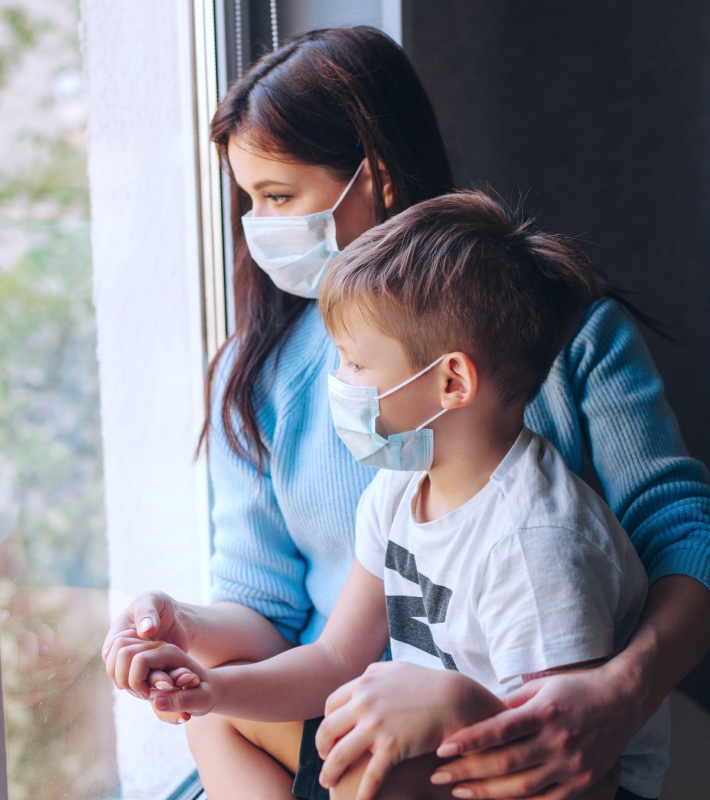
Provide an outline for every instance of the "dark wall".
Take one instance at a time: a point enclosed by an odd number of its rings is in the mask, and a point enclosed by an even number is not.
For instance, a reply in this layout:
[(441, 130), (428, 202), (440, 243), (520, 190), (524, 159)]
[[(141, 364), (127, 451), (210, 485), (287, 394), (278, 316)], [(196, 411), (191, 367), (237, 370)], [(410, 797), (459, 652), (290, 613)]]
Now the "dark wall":
[(486, 180), (507, 198), (524, 188), (530, 210), (542, 209), (545, 223), (569, 233), (584, 234), (590, 254), (618, 285), (645, 291), (636, 304), (666, 324), (681, 346), (670, 345), (651, 333), (646, 336), (666, 385), (668, 395), (692, 454), (710, 464), (710, 215), (710, 4), (701, 0), (677, 0), (673, 3), (605, 0), (590, 3), (544, 0), (529, 3), (507, 0), (450, 0), (440, 3), (411, 0), (406, 4), (405, 45), (434, 100), (460, 187)]
[[(691, 454), (710, 464), (710, 23), (710, 4), (701, 0), (677, 0), (673, 3), (603, 0), (591, 3), (545, 0), (527, 3), (504, 0), (448, 0), (442, 3), (408, 0), (405, 5), (405, 44), (435, 104), (460, 187), (486, 181), (507, 198), (526, 190), (530, 210), (542, 210), (545, 223), (569, 233), (583, 234), (591, 255), (617, 285), (644, 291), (636, 300), (640, 308), (665, 323), (681, 344), (671, 345), (652, 333), (645, 332)], [(710, 710), (710, 660), (709, 656), (682, 686)]]

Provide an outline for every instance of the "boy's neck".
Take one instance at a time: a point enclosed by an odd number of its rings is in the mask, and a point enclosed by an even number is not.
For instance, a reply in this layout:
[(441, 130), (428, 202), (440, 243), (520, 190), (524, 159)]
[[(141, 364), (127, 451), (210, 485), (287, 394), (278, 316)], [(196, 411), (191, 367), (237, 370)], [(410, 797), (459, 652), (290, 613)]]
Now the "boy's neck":
[(422, 485), (417, 505), (417, 517), (421, 523), (439, 518), (461, 506), (484, 488), (493, 473), (515, 442), (523, 426), (524, 404), (502, 410), (497, 403), (474, 403), (469, 406), (449, 411), (441, 417), (434, 428), (434, 457), (432, 467)]

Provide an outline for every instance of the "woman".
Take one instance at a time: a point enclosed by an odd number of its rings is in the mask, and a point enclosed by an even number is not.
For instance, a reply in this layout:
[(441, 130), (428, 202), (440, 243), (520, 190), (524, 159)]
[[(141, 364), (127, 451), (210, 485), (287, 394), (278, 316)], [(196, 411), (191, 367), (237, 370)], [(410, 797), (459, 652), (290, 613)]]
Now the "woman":
[[(113, 624), (104, 651), (121, 631), (174, 642), (209, 667), (231, 660), (258, 660), (319, 635), (352, 564), (355, 505), (375, 472), (355, 465), (333, 430), (327, 403), (326, 376), (338, 363), (312, 299), (329, 258), (370, 227), (414, 203), (450, 190), (452, 178), (432, 108), (406, 56), (388, 37), (372, 28), (310, 32), (262, 58), (220, 103), (211, 131), (231, 176), (238, 332), (214, 359), (208, 374), (208, 418), (205, 425), (214, 495), (215, 553), (212, 564), (215, 603), (208, 607), (188, 606), (159, 593), (142, 594)], [(440, 752), (450, 755), (481, 749), (440, 769), (460, 797), (574, 797), (605, 774), (661, 700), (710, 648), (710, 495), (703, 466), (688, 458), (656, 373), (640, 335), (619, 303), (611, 298), (593, 306), (560, 356), (546, 385), (526, 413), (526, 424), (555, 443), (571, 469), (580, 475), (585, 445), (603, 483), (607, 500), (633, 540), (653, 583), (646, 612), (627, 651), (600, 668), (537, 680), (508, 697), (510, 709), (449, 739)], [(274, 797), (290, 789), (291, 775), (223, 719), (207, 716), (188, 725), (189, 741), (211, 800), (229, 796), (238, 784), (246, 797)], [(384, 737), (390, 720), (417, 689), (387, 670), (373, 673), (373, 711)], [(239, 765), (262, 760), (264, 781), (245, 787)], [(300, 735), (300, 727), (283, 730), (284, 739)]]

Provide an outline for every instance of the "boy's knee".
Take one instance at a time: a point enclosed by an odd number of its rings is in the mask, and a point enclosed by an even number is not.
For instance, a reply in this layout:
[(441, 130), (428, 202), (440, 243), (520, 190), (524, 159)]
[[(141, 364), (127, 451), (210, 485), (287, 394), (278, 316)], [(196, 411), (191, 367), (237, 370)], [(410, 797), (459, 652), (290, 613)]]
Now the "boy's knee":
[[(430, 777), (443, 762), (432, 753), (405, 761), (393, 767), (376, 796), (376, 800), (450, 800), (452, 787), (432, 785)], [(330, 790), (330, 800), (354, 800), (362, 778), (371, 758), (370, 754), (365, 754), (346, 771), (337, 785)]]
[(330, 800), (354, 800), (362, 778), (366, 768), (371, 758), (370, 754), (364, 754), (344, 772), (336, 786), (330, 789)]

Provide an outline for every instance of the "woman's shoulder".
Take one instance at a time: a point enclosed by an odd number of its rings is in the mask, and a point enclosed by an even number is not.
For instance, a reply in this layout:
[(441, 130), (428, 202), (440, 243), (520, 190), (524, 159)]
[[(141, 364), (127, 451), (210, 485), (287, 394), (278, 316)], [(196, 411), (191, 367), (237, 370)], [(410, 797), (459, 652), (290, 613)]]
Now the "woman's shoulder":
[(594, 303), (583, 316), (563, 351), (568, 374), (585, 374), (591, 370), (601, 367), (628, 368), (641, 368), (655, 372), (650, 354), (639, 329), (628, 311), (614, 298), (606, 297)]
[(613, 297), (605, 297), (598, 300), (590, 306), (582, 317), (570, 339), (571, 343), (580, 340), (587, 340), (594, 341), (601, 335), (611, 331), (616, 331), (622, 329), (634, 328), (634, 323), (626, 309)]

